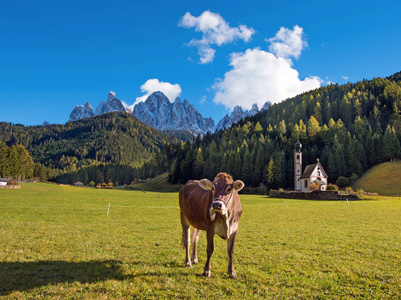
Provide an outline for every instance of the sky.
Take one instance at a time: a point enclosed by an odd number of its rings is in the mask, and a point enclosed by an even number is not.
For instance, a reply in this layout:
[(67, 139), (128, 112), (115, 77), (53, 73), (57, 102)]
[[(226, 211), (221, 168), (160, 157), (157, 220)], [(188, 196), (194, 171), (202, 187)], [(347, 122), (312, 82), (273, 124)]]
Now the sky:
[(248, 109), (256, 102), (260, 108), (267, 100), (276, 103), (303, 92), (333, 83), (342, 84), (391, 75), (401, 70), (401, 1), (341, 1), (271, 1), (267, 0), (195, 1), (107, 1), (63, 0), (39, 1), (1, 0), (0, 8), (0, 121), (40, 126), (44, 121), (61, 124), (67, 122), (74, 106), (90, 102), (95, 110), (100, 101), (106, 101), (109, 92), (113, 91), (119, 99), (130, 105), (143, 101), (153, 92), (159, 90), (165, 93), (172, 102), (178, 97), (190, 101), (204, 117), (212, 117), (216, 123), (237, 105)]

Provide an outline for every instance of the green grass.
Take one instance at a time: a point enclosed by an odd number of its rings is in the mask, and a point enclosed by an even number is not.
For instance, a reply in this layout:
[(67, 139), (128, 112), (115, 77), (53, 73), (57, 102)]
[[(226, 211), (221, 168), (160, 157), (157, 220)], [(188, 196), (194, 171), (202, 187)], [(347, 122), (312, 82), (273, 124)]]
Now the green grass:
[(378, 193), (382, 195), (392, 196), (401, 195), (401, 161), (396, 161), (394, 162), (389, 162), (383, 163), (374, 167), (369, 170), (359, 179), (356, 182), (352, 187), (355, 190), (361, 188), (368, 192), (374, 192)]
[[(0, 299), (74, 299), (191, 298), (253, 299), (262, 298), (341, 299), (348, 298), (371, 299), (396, 299), (401, 293), (401, 251), (400, 246), (401, 202), (398, 198), (380, 197), (374, 200), (349, 202), (339, 201), (310, 201), (271, 199), (263, 196), (241, 195), (243, 210), (235, 255), (236, 281), (227, 276), (226, 242), (215, 236), (215, 252), (212, 258), (212, 278), (200, 277), (205, 261), (205, 232), (201, 234), (199, 244), (199, 265), (191, 268), (184, 267), (184, 251), (180, 245), (181, 233), (177, 193), (161, 193), (118, 190), (101, 190), (41, 184), (23, 184), (22, 190), (0, 190)], [(109, 202), (111, 203), (109, 217), (106, 216)]]

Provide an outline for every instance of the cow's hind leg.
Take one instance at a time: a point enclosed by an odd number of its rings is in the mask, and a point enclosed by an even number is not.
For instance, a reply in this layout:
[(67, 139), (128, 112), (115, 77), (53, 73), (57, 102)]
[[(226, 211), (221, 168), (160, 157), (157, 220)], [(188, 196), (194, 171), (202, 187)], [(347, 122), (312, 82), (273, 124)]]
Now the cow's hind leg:
[(191, 259), (192, 263), (193, 264), (197, 265), (198, 264), (197, 253), (197, 245), (199, 237), (200, 232), (201, 231), (195, 228), (193, 229), (192, 238), (192, 255)]
[(214, 229), (212, 228), (208, 228), (206, 234), (207, 232), (207, 260), (205, 264), (204, 269), (203, 276), (208, 277), (212, 276), (211, 275), (211, 262), (210, 264), (211, 257), (214, 251)]
[(228, 273), (230, 278), (235, 278), (237, 277), (234, 269), (233, 262), (234, 250), (234, 246), (237, 234), (237, 231), (235, 231), (230, 237), (227, 242), (228, 263)]
[(182, 244), (185, 250), (186, 250), (185, 265), (187, 266), (191, 266), (190, 255), (189, 257), (190, 245), (190, 225), (186, 218), (185, 217), (181, 211), (181, 223), (183, 231), (182, 236)]

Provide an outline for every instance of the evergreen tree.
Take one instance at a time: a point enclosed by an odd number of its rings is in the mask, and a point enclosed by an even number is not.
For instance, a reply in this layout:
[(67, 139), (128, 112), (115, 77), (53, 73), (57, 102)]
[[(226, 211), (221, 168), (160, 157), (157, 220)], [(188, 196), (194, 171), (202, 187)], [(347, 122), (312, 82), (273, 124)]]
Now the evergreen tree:
[(266, 169), (266, 177), (267, 187), (271, 189), (274, 188), (275, 188), (275, 179), (276, 167), (274, 163), (273, 158), (271, 158), (268, 165)]
[(194, 164), (194, 178), (198, 179), (202, 179), (204, 175), (203, 174), (204, 168), (204, 164), (205, 164), (201, 148), (199, 148), (197, 152)]
[(320, 133), (320, 128), (318, 120), (313, 116), (311, 116), (308, 122), (307, 130), (308, 134), (309, 141), (314, 142), (317, 138), (319, 131)]
[(390, 127), (390, 125), (388, 125), (386, 129), (385, 133), (383, 137), (383, 156), (385, 160), (395, 161), (395, 158), (400, 157), (401, 150), (400, 143), (397, 137), (394, 127)]

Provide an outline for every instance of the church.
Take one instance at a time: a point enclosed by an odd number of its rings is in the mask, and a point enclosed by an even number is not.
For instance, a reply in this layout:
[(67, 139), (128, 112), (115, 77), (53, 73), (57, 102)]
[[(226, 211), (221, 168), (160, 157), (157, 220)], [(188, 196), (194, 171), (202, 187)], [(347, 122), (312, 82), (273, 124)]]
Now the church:
[(307, 192), (311, 190), (307, 187), (313, 182), (318, 183), (320, 191), (325, 191), (327, 187), (327, 181), (328, 177), (319, 160), (314, 164), (307, 165), (304, 171), (302, 173), (302, 153), (301, 151), (302, 145), (298, 140), (295, 144), (294, 159), (294, 187), (295, 191)]

